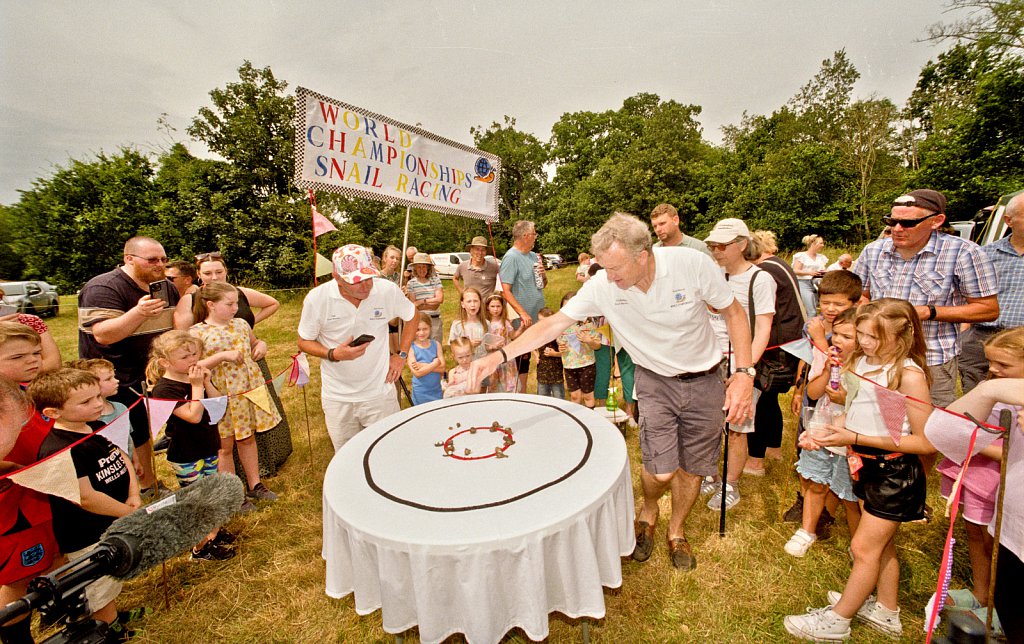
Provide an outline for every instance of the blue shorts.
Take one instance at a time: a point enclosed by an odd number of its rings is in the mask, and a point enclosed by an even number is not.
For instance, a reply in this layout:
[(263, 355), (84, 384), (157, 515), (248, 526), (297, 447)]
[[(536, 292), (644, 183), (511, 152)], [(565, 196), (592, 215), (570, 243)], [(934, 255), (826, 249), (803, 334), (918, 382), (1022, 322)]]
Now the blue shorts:
[(219, 461), (219, 455), (214, 455), (194, 462), (184, 463), (167, 462), (173, 471), (180, 487), (183, 488), (201, 479), (217, 473)]
[(797, 464), (797, 473), (804, 478), (815, 483), (827, 485), (842, 501), (857, 502), (857, 498), (853, 491), (853, 485), (849, 469), (849, 465), (845, 455), (836, 454), (823, 448), (816, 450), (802, 450)]

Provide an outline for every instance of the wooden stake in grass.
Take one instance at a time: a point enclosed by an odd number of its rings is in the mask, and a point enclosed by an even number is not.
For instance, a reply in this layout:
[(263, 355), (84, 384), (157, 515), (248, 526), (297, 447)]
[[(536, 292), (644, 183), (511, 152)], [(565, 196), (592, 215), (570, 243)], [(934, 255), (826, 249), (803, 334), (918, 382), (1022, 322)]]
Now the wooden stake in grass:
[(305, 387), (303, 385), (302, 390), (303, 402), (306, 430), (310, 456), (310, 464), (314, 465), (313, 449), (310, 429), (310, 425), (308, 409), (308, 404)]

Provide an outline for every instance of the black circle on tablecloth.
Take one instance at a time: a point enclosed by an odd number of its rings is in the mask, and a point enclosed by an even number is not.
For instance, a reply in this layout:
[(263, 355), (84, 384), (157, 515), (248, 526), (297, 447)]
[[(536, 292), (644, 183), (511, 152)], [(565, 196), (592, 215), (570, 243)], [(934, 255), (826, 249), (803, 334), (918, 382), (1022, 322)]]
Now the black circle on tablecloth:
[[(566, 480), (581, 469), (589, 460), (593, 447), (593, 437), (589, 429), (577, 418), (558, 406), (544, 403), (509, 398), (497, 399), (491, 398), (490, 401), (513, 401), (517, 403), (547, 407), (563, 414), (575, 422), (584, 433), (587, 441), (583, 454), (579, 462), (564, 474), (555, 479), (509, 498), (482, 504), (457, 507), (446, 507), (432, 506), (402, 498), (384, 490), (374, 481), (369, 462), (372, 451), (382, 440), (397, 429), (423, 415), (437, 410), (428, 410), (410, 417), (385, 432), (371, 443), (363, 457), (364, 474), (368, 486), (378, 494), (394, 502), (427, 511), (436, 512), (462, 512), (497, 507), (515, 502)], [(487, 401), (476, 401), (455, 402), (447, 406), (452, 407), (470, 404), (486, 404)]]

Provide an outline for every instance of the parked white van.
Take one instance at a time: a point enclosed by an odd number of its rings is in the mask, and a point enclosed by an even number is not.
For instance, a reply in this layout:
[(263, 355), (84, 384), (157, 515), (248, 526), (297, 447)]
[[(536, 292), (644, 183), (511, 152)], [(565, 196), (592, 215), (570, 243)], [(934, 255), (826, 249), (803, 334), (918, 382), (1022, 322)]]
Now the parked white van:
[(429, 256), (433, 263), (435, 271), (441, 279), (451, 279), (460, 263), (471, 260), (469, 252), (452, 252), (450, 253), (440, 253), (430, 254)]

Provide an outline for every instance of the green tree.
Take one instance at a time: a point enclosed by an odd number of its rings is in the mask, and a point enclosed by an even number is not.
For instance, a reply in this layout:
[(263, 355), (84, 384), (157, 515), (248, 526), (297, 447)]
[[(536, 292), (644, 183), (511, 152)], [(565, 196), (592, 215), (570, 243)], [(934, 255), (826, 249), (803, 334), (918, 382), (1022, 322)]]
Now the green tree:
[(544, 167), (548, 159), (548, 152), (544, 144), (533, 135), (516, 129), (516, 118), (505, 115), (503, 123), (494, 122), (487, 129), (477, 126), (470, 129), (476, 148), (498, 155), (502, 160), (499, 212), (499, 223), (493, 227), (504, 245), (510, 244), (511, 228), (515, 221), (524, 218), (533, 218), (537, 213), (538, 202), (542, 200), (547, 178)]
[(1015, 50), (1024, 50), (1024, 0), (952, 0), (945, 11), (962, 13), (966, 16), (950, 23), (936, 23), (928, 29), (928, 40), (936, 41), (951, 40), (958, 42), (976, 43), (984, 48), (992, 48), (1004, 52)]
[(589, 247), (589, 237), (613, 211), (623, 210), (644, 218), (657, 203), (668, 202), (678, 207), (684, 225), (699, 212), (706, 174), (705, 165), (712, 152), (710, 146), (702, 141), (698, 121), (700, 107), (662, 100), (655, 94), (640, 94), (625, 100), (620, 110), (598, 114), (584, 112), (566, 115), (553, 127), (552, 158), (558, 164), (547, 215), (539, 223), (541, 246), (547, 251), (572, 254)]
[(7, 280), (17, 280), (21, 278), (26, 264), (15, 247), (15, 243), (24, 233), (11, 208), (0, 204), (0, 279)]
[(846, 110), (842, 126), (845, 135), (836, 142), (845, 165), (854, 172), (856, 180), (856, 207), (863, 225), (862, 233), (865, 240), (873, 236), (873, 227), (870, 214), (877, 202), (876, 196), (881, 193), (891, 198), (899, 189), (902, 177), (899, 166), (896, 127), (899, 111), (890, 100), (873, 98), (857, 101)]
[(1019, 188), (1024, 182), (1024, 124), (1019, 106), (1024, 104), (1024, 58), (1016, 55), (1001, 55), (978, 44), (966, 45), (958, 44), (923, 68), (916, 88), (908, 102), (908, 111), (919, 126), (919, 138), (916, 144), (921, 165), (908, 181), (916, 186), (925, 186), (944, 191), (950, 200), (949, 215), (954, 219), (967, 219), (978, 209), (994, 202), (1000, 195)]
[(92, 161), (72, 160), (67, 167), (58, 168), (51, 178), (34, 180), (32, 189), (22, 192), (20, 200), (9, 208), (12, 221), (23, 231), (23, 236), (13, 242), (14, 250), (25, 262), (24, 277), (46, 279), (65, 291), (78, 289), (91, 277), (110, 270), (121, 263), (124, 242), (134, 235), (146, 232), (146, 227), (154, 221), (153, 167), (148, 158), (133, 149), (124, 148), (114, 157), (101, 153)]
[(835, 147), (844, 136), (843, 125), (847, 110), (851, 101), (853, 87), (860, 74), (846, 56), (845, 50), (835, 51), (832, 58), (822, 61), (820, 71), (789, 101), (789, 105), (800, 119), (801, 139), (817, 141)]
[(257, 70), (247, 59), (239, 69), (239, 82), (229, 83), (222, 89), (214, 89), (209, 94), (214, 108), (202, 107), (187, 131), (189, 135), (205, 143), (211, 151), (227, 160), (238, 175), (236, 180), (239, 185), (250, 186), (257, 201), (275, 195), (289, 195), (293, 170), (293, 126), (294, 98), (284, 93), (288, 83), (275, 78), (269, 66)]

